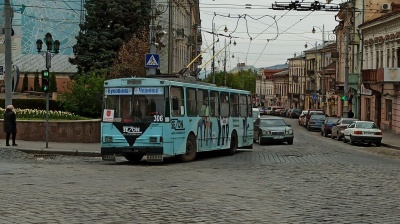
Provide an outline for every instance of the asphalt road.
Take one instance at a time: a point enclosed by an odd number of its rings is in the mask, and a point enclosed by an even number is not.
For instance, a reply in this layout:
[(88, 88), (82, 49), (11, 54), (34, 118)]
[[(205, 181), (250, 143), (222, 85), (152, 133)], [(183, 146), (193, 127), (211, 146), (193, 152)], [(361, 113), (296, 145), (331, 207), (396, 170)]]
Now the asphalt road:
[(0, 153), (0, 223), (251, 223), (400, 223), (400, 157), (395, 150), (382, 147), (354, 146), (323, 137), (317, 132), (309, 132), (304, 128), (298, 126), (295, 120), (286, 120), (291, 123), (295, 133), (294, 145), (281, 144), (260, 146), (255, 142), (253, 150), (241, 152), (233, 156), (225, 156), (216, 153), (202, 154), (197, 161), (189, 163), (178, 163), (173, 160), (160, 164), (141, 163), (136, 165), (125, 162), (116, 164), (101, 161), (100, 158), (91, 158), (59, 156), (48, 158), (35, 157), (19, 152), (4, 149)]

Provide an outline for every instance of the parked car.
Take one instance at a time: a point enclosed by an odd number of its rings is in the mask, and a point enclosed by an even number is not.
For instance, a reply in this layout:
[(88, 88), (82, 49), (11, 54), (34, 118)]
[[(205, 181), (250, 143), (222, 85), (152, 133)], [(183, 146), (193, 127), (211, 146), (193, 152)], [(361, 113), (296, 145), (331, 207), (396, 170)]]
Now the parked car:
[(269, 115), (274, 115), (275, 114), (275, 110), (278, 109), (283, 109), (283, 107), (281, 106), (270, 106), (272, 107), (268, 107), (266, 112), (268, 116)]
[(299, 109), (293, 109), (289, 114), (289, 118), (299, 118), (300, 114), (301, 116), (302, 111)]
[(332, 127), (331, 132), (331, 138), (333, 139), (337, 138), (338, 141), (341, 141), (343, 136), (343, 132), (347, 127), (347, 126), (355, 121), (357, 121), (357, 119), (349, 118), (340, 118), (336, 124), (336, 125)]
[(254, 125), (254, 141), (257, 141), (261, 145), (271, 142), (287, 142), (287, 144), (292, 145), (293, 143), (294, 134), (292, 128), (287, 124), (285, 122), (282, 118), (272, 117), (262, 117), (264, 118), (257, 119)]
[(311, 131), (315, 129), (320, 129), (323, 121), (325, 120), (326, 116), (323, 114), (314, 114), (316, 115), (311, 115), (310, 119), (309, 119), (306, 127), (308, 131)]
[(289, 115), (293, 109), (288, 109), (287, 111), (286, 109), (285, 116), (285, 117), (289, 117)]
[(273, 114), (271, 115), (280, 116), (281, 111), (285, 109), (283, 108), (277, 108), (273, 110)]
[(289, 109), (285, 109), (280, 111), (280, 116), (285, 117), (287, 112)]
[(321, 135), (325, 136), (326, 137), (333, 132), (331, 132), (332, 127), (336, 125), (339, 120), (339, 118), (337, 117), (326, 117), (326, 118), (322, 124), (321, 127)]
[(257, 108), (259, 109), (260, 113), (260, 115), (266, 115), (266, 108), (262, 107)]
[(345, 144), (348, 140), (352, 146), (353, 145), (357, 142), (369, 143), (367, 144), (371, 145), (373, 142), (377, 147), (381, 146), (382, 134), (382, 132), (374, 122), (370, 121), (355, 121), (351, 124), (344, 130), (343, 135), (343, 141)]
[(321, 115), (325, 115), (324, 111), (321, 109), (309, 109), (306, 115), (305, 120), (305, 125), (303, 126), (307, 127), (308, 121), (312, 115), (316, 115), (317, 114)]
[(261, 117), (260, 114), (260, 112), (258, 108), (252, 108), (252, 111), (253, 123), (258, 119)]
[(300, 115), (298, 119), (298, 122), (300, 126), (304, 126), (305, 124), (305, 118), (308, 111), (307, 110), (303, 110)]

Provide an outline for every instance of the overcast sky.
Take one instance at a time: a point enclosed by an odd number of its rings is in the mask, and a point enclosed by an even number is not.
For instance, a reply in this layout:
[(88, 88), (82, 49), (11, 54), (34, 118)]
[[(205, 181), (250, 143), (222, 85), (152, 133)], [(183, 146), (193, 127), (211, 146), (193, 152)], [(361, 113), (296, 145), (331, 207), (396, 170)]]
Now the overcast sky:
[[(203, 44), (202, 49), (206, 48), (213, 43), (213, 35), (207, 32), (212, 32), (212, 24), (214, 19), (216, 33), (224, 34), (233, 36), (232, 41), (236, 41), (236, 46), (231, 45), (226, 48), (227, 70), (236, 67), (236, 63), (245, 63), (259, 68), (266, 67), (278, 64), (284, 64), (288, 58), (293, 57), (294, 53), (298, 54), (305, 50), (304, 46), (307, 41), (314, 45), (316, 41), (320, 44), (322, 43), (322, 32), (323, 24), (325, 27), (325, 39), (328, 39), (329, 33), (332, 38), (332, 31), (338, 23), (334, 20), (337, 12), (317, 11), (285, 11), (269, 9), (275, 1), (269, 0), (200, 0), (200, 12), (201, 12)], [(219, 42), (215, 44), (215, 53), (224, 47), (224, 41), (229, 42), (229, 38), (219, 36)], [(217, 68), (219, 59), (221, 71), (223, 68), (223, 60), (225, 56), (225, 49), (215, 58)], [(212, 53), (212, 46), (208, 51), (203, 54), (203, 63), (207, 62), (211, 57)], [(211, 61), (205, 66), (207, 73), (211, 70)], [(313, 26), (317, 26), (316, 33), (311, 33)], [(251, 4), (251, 8), (247, 10), (245, 4)], [(337, 4), (342, 2), (337, 0), (332, 2)], [(228, 29), (228, 32), (224, 32), (225, 25)], [(291, 1), (282, 1), (282, 3), (288, 3)], [(308, 43), (309, 48), (313, 47)]]

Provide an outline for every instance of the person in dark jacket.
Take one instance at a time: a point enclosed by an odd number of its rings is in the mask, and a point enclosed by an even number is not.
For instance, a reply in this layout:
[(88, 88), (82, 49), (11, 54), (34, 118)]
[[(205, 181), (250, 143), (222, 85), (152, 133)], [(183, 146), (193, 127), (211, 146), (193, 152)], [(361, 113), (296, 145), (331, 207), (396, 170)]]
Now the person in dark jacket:
[(348, 118), (353, 118), (354, 116), (354, 114), (351, 109), (350, 111), (349, 109), (348, 114)]
[(14, 109), (13, 105), (8, 105), (4, 114), (4, 130), (6, 133), (6, 146), (10, 146), (9, 142), (10, 136), (11, 134), (12, 136), (12, 144), (13, 146), (17, 146), (16, 141), (15, 143), (17, 129), (16, 128), (16, 115), (13, 110)]

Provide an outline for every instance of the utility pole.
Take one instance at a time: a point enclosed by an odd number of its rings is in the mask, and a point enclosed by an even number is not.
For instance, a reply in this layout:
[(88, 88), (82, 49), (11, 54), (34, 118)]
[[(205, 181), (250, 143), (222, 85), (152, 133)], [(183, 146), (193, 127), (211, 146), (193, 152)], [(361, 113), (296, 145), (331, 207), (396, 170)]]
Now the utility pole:
[[(315, 43), (315, 56), (314, 71), (314, 95), (316, 95), (317, 78), (317, 52), (318, 54), (317, 40)], [(314, 108), (318, 108), (316, 107), (317, 103), (316, 105), (316, 100), (312, 100), (314, 101)]]
[(11, 34), (11, 10), (10, 0), (6, 0), (4, 1), (4, 5), (5, 29), (5, 37), (4, 41), (5, 49), (5, 107), (12, 104), (12, 63)]
[[(350, 33), (350, 27), (347, 23), (346, 28), (346, 38), (345, 57), (345, 73), (344, 92), (344, 97), (345, 95), (343, 110), (343, 117), (348, 117), (348, 106), (349, 108), (348, 101), (348, 92), (349, 66), (349, 51)], [(349, 14), (347, 10), (347, 14), (348, 16)], [(346, 19), (348, 19), (348, 18), (346, 15)], [(348, 10), (348, 8), (346, 9)]]
[[(156, 7), (155, 0), (152, 0), (151, 4), (152, 12), (151, 10), (151, 15), (150, 34), (150, 54), (154, 54), (156, 53), (155, 32), (155, 25)], [(156, 68), (148, 68), (147, 76), (152, 76), (156, 75)]]
[[(212, 83), (215, 84), (215, 61), (214, 56), (212, 60), (211, 66), (212, 78)], [(215, 55), (215, 23), (212, 24), (213, 41), (213, 46), (212, 53), (213, 51), (213, 56)]]
[(170, 76), (173, 72), (173, 33), (172, 35), (173, 30), (172, 25), (173, 27), (173, 15), (172, 17), (173, 11), (173, 2), (172, 0), (168, 0), (169, 13), (169, 17), (168, 36), (168, 73)]
[[(224, 86), (228, 85), (226, 84), (227, 80), (226, 73), (226, 49), (225, 47), (224, 62)], [(224, 40), (224, 46), (226, 46), (226, 37)]]
[(322, 35), (322, 48), (323, 52), (322, 61), (322, 108), (326, 114), (325, 98), (326, 96), (325, 89), (325, 40), (324, 35), (325, 37), (324, 30), (324, 26), (323, 24)]
[[(195, 44), (195, 54), (197, 57), (198, 53), (197, 49), (198, 47), (198, 24), (194, 24), (195, 28), (195, 38), (194, 36)], [(192, 70), (197, 71), (198, 66), (198, 62), (196, 61), (194, 64), (194, 69)], [(198, 79), (197, 75), (196, 74), (196, 79)]]

